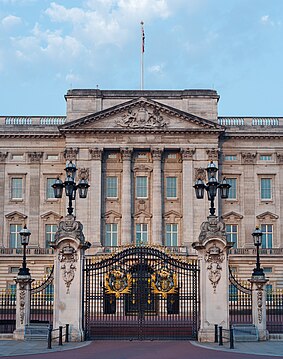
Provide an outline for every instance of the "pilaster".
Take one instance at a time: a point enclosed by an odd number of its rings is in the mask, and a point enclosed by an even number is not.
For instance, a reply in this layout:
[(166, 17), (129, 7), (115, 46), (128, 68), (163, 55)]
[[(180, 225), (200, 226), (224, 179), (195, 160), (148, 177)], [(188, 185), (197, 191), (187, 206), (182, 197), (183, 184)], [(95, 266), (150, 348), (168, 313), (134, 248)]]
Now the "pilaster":
[(152, 243), (158, 245), (163, 245), (162, 234), (162, 196), (161, 171), (161, 167), (162, 149), (158, 148), (153, 148), (152, 151), (153, 165), (152, 188)]
[(132, 148), (122, 148), (121, 150), (123, 163), (122, 186), (122, 198), (121, 205), (122, 209), (121, 230), (121, 244), (123, 245), (131, 243), (132, 223), (132, 205), (131, 196), (132, 192), (131, 185), (131, 170)]

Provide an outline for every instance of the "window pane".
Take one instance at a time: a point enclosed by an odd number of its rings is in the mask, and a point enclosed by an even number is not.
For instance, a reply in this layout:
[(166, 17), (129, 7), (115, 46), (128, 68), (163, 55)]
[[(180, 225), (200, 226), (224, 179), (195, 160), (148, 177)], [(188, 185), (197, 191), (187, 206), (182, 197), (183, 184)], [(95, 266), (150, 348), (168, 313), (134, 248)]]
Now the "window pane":
[(58, 227), (57, 224), (46, 224), (45, 227), (45, 238), (46, 248), (49, 248), (50, 246), (50, 242), (54, 242), (55, 240), (55, 234), (57, 230)]
[(54, 198), (55, 198), (54, 193), (54, 189), (53, 191), (52, 185), (55, 183), (56, 179), (57, 178), (47, 178), (46, 191), (46, 197), (47, 199)]
[(136, 197), (139, 198), (147, 198), (147, 177), (145, 176), (137, 176), (136, 179)]
[(234, 242), (233, 248), (237, 248), (238, 244), (238, 225), (232, 224), (226, 224), (226, 231), (227, 241), (230, 242)]
[(105, 238), (105, 246), (117, 246), (118, 240), (117, 224), (113, 223), (115, 224), (111, 223), (113, 224), (106, 224), (105, 229), (106, 229)]
[(272, 248), (273, 242), (273, 225), (269, 224), (262, 224), (261, 226), (261, 230), (263, 234), (262, 237), (262, 248)]
[(106, 197), (118, 197), (118, 178), (115, 176), (108, 176), (106, 179)]
[(136, 245), (143, 245), (147, 244), (148, 240), (147, 224), (136, 224)]
[(14, 199), (22, 199), (22, 194), (23, 196), (22, 189), (22, 178), (12, 178), (11, 181), (11, 198)]
[(169, 198), (176, 198), (177, 196), (177, 178), (175, 177), (166, 177), (166, 197)]
[(10, 227), (10, 233), (9, 244), (10, 248), (21, 248), (21, 242), (19, 232), (21, 231), (22, 227), (22, 225), (18, 224), (11, 224)]
[(228, 185), (229, 183), (231, 187), (229, 189), (229, 194), (228, 198), (231, 199), (236, 199), (237, 197), (237, 179), (235, 178), (226, 178)]
[(261, 178), (261, 199), (272, 199), (272, 192), (271, 188), (272, 182), (271, 178)]
[(176, 224), (166, 224), (166, 232), (165, 245), (168, 246), (177, 246), (178, 244), (178, 225)]

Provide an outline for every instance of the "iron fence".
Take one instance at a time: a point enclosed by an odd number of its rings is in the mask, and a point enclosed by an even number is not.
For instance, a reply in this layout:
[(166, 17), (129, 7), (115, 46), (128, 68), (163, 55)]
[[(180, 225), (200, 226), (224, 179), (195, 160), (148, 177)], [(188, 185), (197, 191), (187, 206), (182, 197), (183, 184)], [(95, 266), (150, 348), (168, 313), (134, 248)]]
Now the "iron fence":
[(267, 293), (266, 310), (267, 330), (271, 333), (283, 333), (283, 293), (273, 292), (269, 293)]
[(0, 293), (0, 333), (11, 333), (15, 330), (16, 326), (16, 293), (10, 290), (5, 290)]

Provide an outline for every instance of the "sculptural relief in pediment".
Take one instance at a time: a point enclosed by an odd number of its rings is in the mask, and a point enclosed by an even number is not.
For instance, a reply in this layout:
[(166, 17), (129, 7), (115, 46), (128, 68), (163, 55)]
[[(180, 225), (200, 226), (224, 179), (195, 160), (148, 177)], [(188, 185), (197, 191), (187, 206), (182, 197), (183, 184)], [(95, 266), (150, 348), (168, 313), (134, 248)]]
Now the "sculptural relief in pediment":
[(126, 114), (124, 114), (121, 118), (116, 121), (116, 125), (119, 127), (138, 129), (147, 128), (145, 129), (158, 128), (166, 128), (168, 123), (163, 117), (160, 112), (159, 109), (155, 108), (151, 109), (147, 109), (145, 106), (141, 105), (138, 109), (129, 109)]

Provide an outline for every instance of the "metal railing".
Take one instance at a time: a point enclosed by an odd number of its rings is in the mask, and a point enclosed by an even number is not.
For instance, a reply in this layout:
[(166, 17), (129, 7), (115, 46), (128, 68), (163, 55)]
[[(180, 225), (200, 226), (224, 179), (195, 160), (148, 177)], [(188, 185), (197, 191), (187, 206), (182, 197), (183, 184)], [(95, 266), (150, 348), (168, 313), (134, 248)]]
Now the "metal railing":
[(234, 349), (234, 331), (232, 327), (229, 328), (231, 329), (223, 329), (223, 327), (216, 324), (215, 325), (215, 337), (214, 341), (215, 343), (219, 343), (219, 346), (223, 346), (223, 339), (226, 339), (227, 343), (229, 340), (229, 347), (230, 349)]
[(267, 292), (266, 309), (266, 320), (267, 330), (271, 333), (283, 333), (283, 294), (281, 291), (280, 293), (276, 292)]
[(8, 290), (3, 290), (0, 294), (0, 333), (13, 333), (13, 332), (16, 328), (16, 293), (12, 291)]
[[(47, 349), (52, 349), (52, 341), (58, 339), (58, 345), (61, 346), (63, 345), (63, 337), (65, 337), (65, 342), (69, 342), (69, 324), (64, 325), (66, 326), (59, 326), (59, 328), (55, 329), (52, 328), (52, 326), (49, 327), (48, 332), (48, 344)], [(57, 333), (58, 331), (58, 336), (55, 336), (51, 333)], [(65, 328), (65, 332), (63, 335), (63, 331)]]

